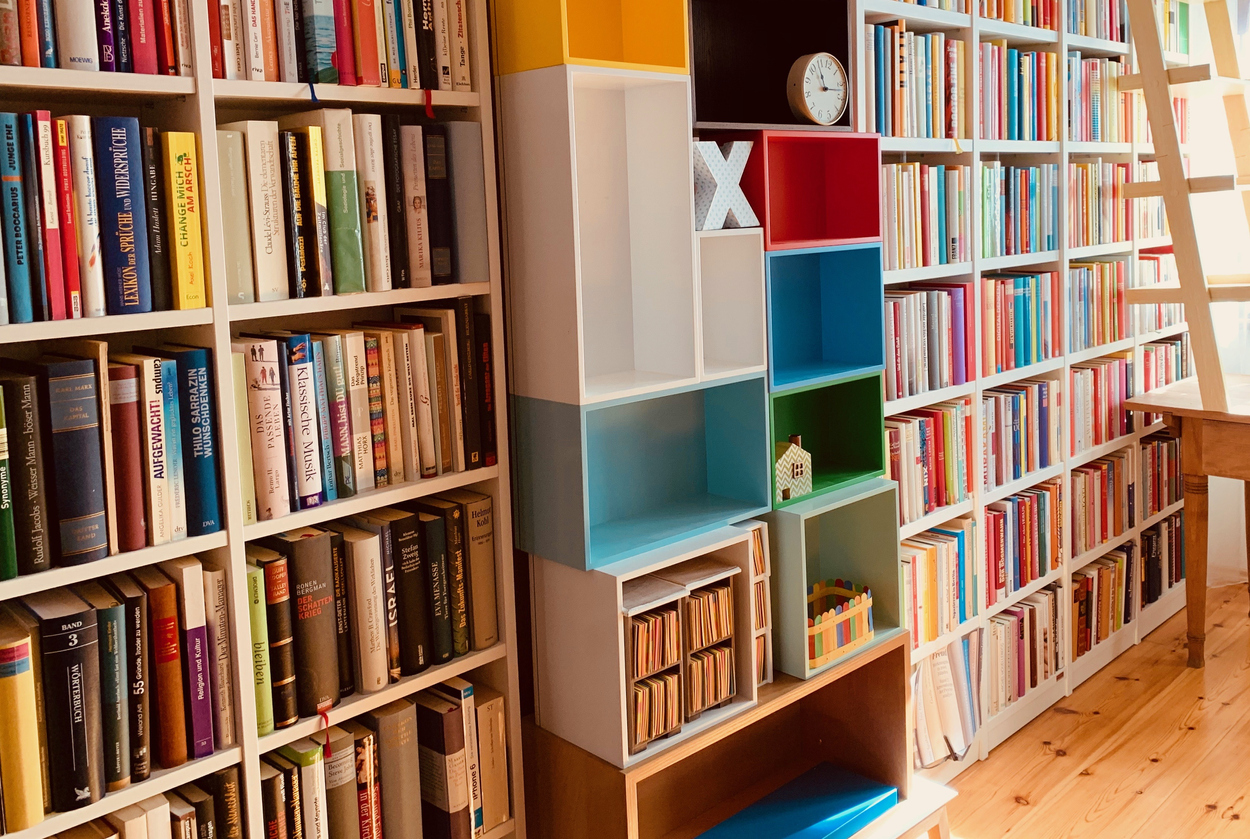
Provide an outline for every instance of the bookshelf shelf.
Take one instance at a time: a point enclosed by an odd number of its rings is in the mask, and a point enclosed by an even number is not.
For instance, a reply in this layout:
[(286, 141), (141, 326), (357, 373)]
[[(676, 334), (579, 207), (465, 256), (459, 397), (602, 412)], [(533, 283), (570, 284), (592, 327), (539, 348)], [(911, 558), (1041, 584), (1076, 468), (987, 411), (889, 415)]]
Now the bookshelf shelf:
[(768, 252), (767, 263), (770, 389), (777, 391), (835, 381), (884, 368), (884, 330), (882, 300), (881, 246), (875, 243), (834, 248)]
[[(489, 648), (457, 657), (444, 664), (433, 666), (421, 673), (403, 678), (373, 693), (351, 695), (327, 712), (329, 725), (336, 725), (393, 701), (408, 696), (455, 676), (465, 676), (472, 671), (502, 659), (507, 653), (505, 644), (497, 644)], [(264, 754), (302, 738), (308, 737), (325, 728), (326, 724), (321, 717), (304, 717), (292, 725), (279, 729), (258, 739), (258, 752)]]
[[(1132, 144), (1125, 142), (1104, 142), (1066, 141), (1066, 147), (1068, 152), (1073, 155), (1095, 155), (1099, 156), (1120, 155), (1129, 155), (1132, 151)], [(1077, 258), (1077, 254), (1084, 255), (1097, 255), (1095, 254), (1081, 254), (1082, 248), (1069, 248), (1069, 258)], [(1131, 245), (1131, 241), (1117, 244)], [(1104, 244), (1089, 247), (1106, 247)]]
[(97, 98), (103, 92), (116, 99), (130, 103), (154, 97), (169, 98), (195, 95), (196, 79), (192, 77), (151, 75), (132, 73), (106, 73), (67, 69), (18, 66), (5, 66), (0, 69), (0, 88), (8, 99), (14, 96), (49, 95), (71, 99)]
[(453, 489), (496, 480), (500, 475), (498, 467), (494, 466), (446, 474), (436, 477), (361, 492), (354, 496), (296, 512), (275, 519), (256, 522), (243, 527), (244, 540), (251, 541), (298, 528), (316, 525), (346, 516), (354, 515), (379, 507), (393, 505)]
[(984, 154), (1055, 154), (1059, 152), (1061, 144), (1059, 141), (1007, 140), (978, 139), (975, 144), (978, 150)]
[[(213, 98), (218, 106), (245, 107), (274, 107), (289, 108), (299, 102), (335, 106), (425, 107), (427, 91), (419, 89), (396, 89), (363, 85), (359, 86), (266, 81), (212, 79)], [(480, 106), (480, 95), (475, 91), (453, 91), (436, 90), (427, 92), (433, 107), (454, 107), (475, 108)]]
[(1057, 463), (1051, 466), (1033, 471), (1015, 480), (989, 490), (982, 490), (981, 495), (982, 504), (994, 503), (1043, 481), (1062, 475), (1064, 471), (1064, 463)]
[(5, 325), (0, 327), (0, 344), (13, 344), (37, 341), (181, 328), (211, 324), (214, 318), (213, 310), (208, 308), (170, 311), (123, 315), (112, 315), (96, 318), (84, 318)]
[(1077, 453), (1069, 457), (1066, 464), (1069, 471), (1097, 459), (1130, 446), (1140, 435), (1134, 432), (1127, 434)]
[(911, 522), (900, 525), (900, 539), (906, 539), (958, 517), (969, 514), (973, 509), (973, 503), (972, 498), (956, 504), (941, 507)]
[(1186, 600), (1185, 595), (1186, 581), (1182, 580), (1167, 591), (1157, 600), (1153, 603), (1142, 605), (1137, 620), (1139, 637), (1144, 637), (1156, 629), (1185, 605)]
[(1024, 45), (1056, 44), (1059, 39), (1058, 31), (1036, 27), (1017, 24), (986, 17), (978, 17), (978, 24), (981, 35), (996, 39), (1005, 39), (1011, 46)]
[(1187, 323), (1180, 323), (1161, 330), (1144, 333), (1139, 337), (1142, 343), (1151, 342), (1178, 335), (1187, 331)]
[(911, 658), (913, 662), (919, 661), (948, 646), (955, 641), (963, 637), (970, 632), (975, 630), (980, 624), (979, 616), (975, 616), (962, 623), (956, 628), (912, 649)]
[(1024, 696), (995, 715), (987, 718), (983, 725), (985, 733), (985, 744), (987, 751), (996, 747), (1046, 709), (1052, 706), (1066, 695), (1066, 679), (1061, 671), (1033, 688)]
[(1064, 569), (1062, 565), (1008, 595), (1007, 597), (988, 606), (984, 614), (986, 618), (990, 617), (1016, 605), (1021, 601), (1049, 585), (1064, 578)]
[(1182, 500), (1169, 505), (1159, 512), (1144, 519), (1138, 529), (1145, 530), (1153, 526), (1173, 514), (1182, 510), (1185, 502)]
[(1128, 44), (1116, 41), (1070, 33), (1064, 35), (1068, 49), (1079, 50), (1083, 57), (1104, 57), (1125, 56), (1130, 54), (1130, 48)]
[(490, 284), (485, 282), (472, 283), (457, 283), (410, 289), (395, 289), (390, 291), (313, 297), (242, 304), (229, 306), (228, 313), (231, 322), (266, 320), (273, 318), (401, 305), (436, 300), (445, 300), (465, 296), (483, 296), (491, 294)]
[(1137, 339), (1130, 337), (1118, 341), (1068, 353), (1064, 356), (1069, 365), (1092, 360), (1103, 356), (1125, 351), (1133, 348)]
[(885, 401), (885, 416), (889, 417), (912, 411), (916, 409), (940, 402), (958, 399), (971, 395), (976, 391), (976, 381), (960, 385), (928, 391), (900, 399)]
[(762, 228), (748, 228), (698, 232), (700, 339), (700, 366), (702, 378), (707, 380), (763, 371), (767, 363), (766, 330), (765, 267)]
[(1078, 571), (1108, 552), (1122, 546), (1136, 538), (1136, 528), (1129, 528), (1123, 533), (1112, 537), (1101, 544), (1067, 561), (1068, 568), (1072, 571)]
[(986, 271), (995, 271), (1010, 270), (1030, 266), (1041, 266), (1057, 262), (1060, 254), (1055, 250), (1050, 250), (1033, 253), (1017, 254), (992, 257), (983, 257), (979, 262), (980, 269)]
[(883, 136), (880, 140), (882, 153), (926, 153), (969, 154), (971, 150), (971, 140), (962, 140), (938, 138), (904, 137), (887, 137)]
[(1053, 358), (1015, 369), (981, 377), (979, 381), (982, 390), (1000, 386), (1028, 378), (1040, 377), (1061, 370), (1064, 366), (1064, 359), (1061, 355)]
[(966, 275), (972, 273), (972, 262), (958, 262), (913, 268), (883, 271), (884, 284), (888, 286), (902, 283), (944, 279)]
[(1144, 251), (1156, 248), (1170, 248), (1172, 244), (1170, 235), (1150, 238), (1140, 239), (1136, 240), (1136, 245), (1139, 251)]
[(1132, 249), (1132, 241), (1124, 241), (1068, 248), (1068, 259), (1073, 260), (1081, 260), (1102, 257), (1122, 255), (1130, 253)]
[(907, 20), (910, 30), (913, 25), (921, 27), (914, 31), (927, 31), (924, 26), (945, 29), (963, 29), (970, 28), (972, 23), (971, 15), (898, 0), (865, 0), (863, 6), (866, 19), (870, 22), (877, 22), (901, 19)]
[(1071, 661), (1067, 671), (1067, 688), (1070, 693), (1125, 651), (1137, 643), (1138, 635), (1137, 618), (1114, 632), (1087, 652)]
[(113, 555), (101, 560), (80, 565), (56, 567), (40, 573), (20, 576), (0, 583), (0, 602), (42, 591), (65, 587), (122, 571), (128, 571), (168, 560), (221, 548), (227, 544), (227, 535), (224, 530), (214, 533)]

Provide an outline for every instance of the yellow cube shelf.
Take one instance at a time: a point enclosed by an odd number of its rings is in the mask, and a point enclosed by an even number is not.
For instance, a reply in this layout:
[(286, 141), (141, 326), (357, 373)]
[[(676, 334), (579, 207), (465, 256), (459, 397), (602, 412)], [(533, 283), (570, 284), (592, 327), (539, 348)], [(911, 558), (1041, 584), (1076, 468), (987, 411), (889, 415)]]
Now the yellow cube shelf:
[(577, 64), (658, 72), (689, 74), (687, 0), (493, 0), (494, 67), (502, 75), (562, 64)]

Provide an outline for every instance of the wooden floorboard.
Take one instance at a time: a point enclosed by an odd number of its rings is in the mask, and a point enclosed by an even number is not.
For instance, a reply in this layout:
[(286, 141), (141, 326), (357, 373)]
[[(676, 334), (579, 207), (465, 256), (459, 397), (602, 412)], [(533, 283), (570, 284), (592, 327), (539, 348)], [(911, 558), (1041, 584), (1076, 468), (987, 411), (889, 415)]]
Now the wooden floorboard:
[(1139, 645), (1131, 649), (951, 783), (960, 793), (950, 807), (953, 836), (959, 839), (1088, 839), (1250, 837), (1250, 617), (1246, 586), (1213, 589), (1208, 599), (1207, 634), (1208, 665), (1199, 671), (1185, 668), (1184, 611), (1173, 617)]

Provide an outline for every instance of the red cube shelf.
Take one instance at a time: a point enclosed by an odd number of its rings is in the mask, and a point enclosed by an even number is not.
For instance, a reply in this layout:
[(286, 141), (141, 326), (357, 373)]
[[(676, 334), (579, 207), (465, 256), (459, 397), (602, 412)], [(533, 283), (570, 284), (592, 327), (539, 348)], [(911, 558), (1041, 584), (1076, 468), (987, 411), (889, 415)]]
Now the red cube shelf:
[(741, 183), (744, 194), (763, 222), (765, 250), (813, 248), (880, 241), (880, 156), (879, 135), (831, 131), (809, 131), (763, 130), (749, 132), (700, 132), (700, 140), (753, 140), (754, 144)]

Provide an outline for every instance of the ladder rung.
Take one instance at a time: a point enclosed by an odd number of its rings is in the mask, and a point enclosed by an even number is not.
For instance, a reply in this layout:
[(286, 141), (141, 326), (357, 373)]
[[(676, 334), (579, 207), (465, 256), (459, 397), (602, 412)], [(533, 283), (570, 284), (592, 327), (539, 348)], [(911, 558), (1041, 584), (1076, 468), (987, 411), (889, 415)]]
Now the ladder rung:
[(1243, 284), (1250, 285), (1250, 274), (1229, 274), (1227, 275), (1207, 275), (1207, 282), (1209, 286), (1220, 286), (1241, 285)]
[[(1215, 77), (1212, 66), (1208, 64), (1201, 64), (1174, 68), (1167, 70), (1168, 80), (1168, 85), (1180, 85), (1208, 81)], [(1140, 90), (1144, 84), (1144, 73), (1135, 73), (1121, 76), (1119, 80), (1119, 88), (1121, 92)]]
[[(1229, 174), (1210, 176), (1187, 178), (1188, 190), (1191, 194), (1229, 191), (1244, 185), (1237, 176)], [(1124, 198), (1145, 198), (1162, 196), (1163, 192), (1161, 181), (1152, 180), (1127, 183), (1124, 187)]]
[(1240, 284), (1218, 285), (1209, 286), (1208, 292), (1211, 302), (1250, 302), (1250, 282)]
[(1130, 288), (1125, 290), (1125, 300), (1127, 304), (1144, 304), (1149, 305), (1158, 304), (1179, 303), (1181, 290), (1179, 283), (1162, 283), (1139, 288)]

